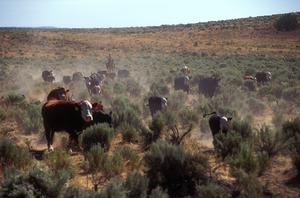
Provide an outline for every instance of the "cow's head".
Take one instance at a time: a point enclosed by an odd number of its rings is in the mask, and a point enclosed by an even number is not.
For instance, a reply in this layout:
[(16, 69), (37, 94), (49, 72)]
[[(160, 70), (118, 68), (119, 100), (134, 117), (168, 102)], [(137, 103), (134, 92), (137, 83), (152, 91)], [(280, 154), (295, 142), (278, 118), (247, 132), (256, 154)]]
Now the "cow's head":
[(169, 98), (165, 97), (162, 97), (162, 106), (165, 107), (167, 106), (167, 99)]
[(89, 122), (93, 121), (92, 108), (93, 110), (92, 104), (87, 100), (83, 100), (85, 101), (80, 102), (81, 111), (81, 115), (83, 119), (87, 122)]
[(270, 80), (272, 79), (272, 75), (271, 72), (266, 72), (267, 79)]
[(227, 132), (229, 129), (229, 123), (232, 119), (232, 117), (228, 117), (222, 116), (220, 119), (220, 129), (223, 133), (227, 133)]

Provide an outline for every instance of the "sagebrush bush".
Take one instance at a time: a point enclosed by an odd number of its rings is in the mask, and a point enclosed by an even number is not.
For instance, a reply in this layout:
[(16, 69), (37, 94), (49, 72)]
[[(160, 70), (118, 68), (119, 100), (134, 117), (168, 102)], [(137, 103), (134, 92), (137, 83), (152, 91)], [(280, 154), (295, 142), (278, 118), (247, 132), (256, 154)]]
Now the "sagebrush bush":
[(148, 186), (148, 182), (149, 182), (147, 177), (140, 174), (139, 172), (135, 171), (134, 172), (130, 172), (127, 177), (125, 184), (125, 186), (127, 190), (127, 197), (132, 198), (146, 198), (147, 196)]
[(282, 128), (283, 135), (286, 141), (291, 141), (291, 143), (289, 144), (289, 148), (290, 154), (293, 160), (293, 162), (298, 172), (298, 176), (300, 179), (300, 117), (296, 117), (295, 119), (288, 121), (284, 122)]
[(164, 115), (163, 116), (162, 112), (158, 112), (152, 120), (152, 121), (149, 125), (149, 127), (152, 132), (152, 140), (150, 141), (156, 141), (162, 134), (162, 132), (165, 126), (165, 122)]
[(264, 126), (260, 128), (255, 135), (254, 141), (255, 147), (256, 145), (256, 150), (262, 153), (266, 153), (270, 159), (271, 158), (273, 157), (281, 151), (286, 148), (289, 143), (289, 141), (285, 140), (281, 132), (282, 131), (275, 131), (271, 129), (271, 128), (267, 126)]
[(116, 82), (114, 85), (113, 89), (115, 94), (122, 94), (126, 92), (126, 88), (124, 84), (119, 82)]
[(278, 31), (289, 31), (296, 30), (298, 26), (297, 16), (293, 14), (284, 14), (286, 15), (282, 15), (274, 24), (275, 29)]
[(238, 154), (240, 150), (242, 142), (242, 137), (240, 134), (233, 132), (231, 133), (226, 133), (228, 134), (221, 133), (217, 134), (214, 138), (213, 143), (217, 156), (221, 158), (223, 160), (229, 157), (234, 156)]
[(152, 83), (150, 87), (150, 91), (151, 95), (156, 95), (161, 96), (159, 95), (163, 96), (168, 95), (170, 91), (168, 87), (165, 83), (161, 82), (156, 82)]
[(288, 100), (286, 101), (297, 103), (295, 104), (300, 105), (299, 99), (300, 97), (300, 86), (296, 86), (294, 87), (290, 87), (283, 90), (282, 95), (283, 99)]
[(20, 104), (24, 103), (25, 101), (25, 96), (23, 95), (18, 94), (14, 93), (12, 93), (8, 94), (8, 95), (4, 97), (4, 102), (9, 105)]
[(61, 170), (59, 174), (54, 174), (45, 167), (35, 166), (33, 169), (26, 173), (11, 176), (10, 178), (6, 178), (1, 185), (0, 190), (0, 197), (59, 197), (61, 194), (63, 188), (68, 179), (68, 174)]
[(132, 96), (136, 96), (134, 97), (140, 96), (142, 91), (142, 87), (134, 80), (132, 79), (130, 79), (126, 81), (126, 91)]
[(46, 158), (47, 164), (50, 168), (55, 174), (59, 174), (62, 170), (69, 174), (70, 177), (74, 177), (75, 176), (76, 168), (72, 161), (71, 160), (68, 153), (66, 151), (58, 149), (51, 153), (47, 154)]
[(169, 196), (167, 192), (163, 190), (159, 185), (158, 187), (157, 187), (151, 191), (149, 198), (169, 198)]
[(5, 110), (1, 107), (0, 108), (0, 122), (6, 119), (7, 115)]
[(129, 164), (133, 166), (133, 167), (137, 167), (135, 166), (139, 165), (140, 159), (139, 152), (133, 149), (128, 146), (121, 146), (123, 147), (119, 147), (115, 152), (119, 152), (123, 159), (129, 161)]
[(251, 145), (250, 145), (247, 143), (242, 143), (241, 146), (240, 150), (236, 155), (231, 157), (230, 161), (230, 165), (231, 169), (235, 170), (238, 169), (242, 170), (246, 173), (248, 174), (251, 173), (257, 173), (258, 167), (258, 163), (256, 159), (254, 154), (254, 150)]
[(232, 131), (237, 133), (240, 134), (243, 139), (251, 139), (253, 136), (253, 131), (251, 125), (249, 121), (245, 119), (241, 120), (237, 119), (234, 119), (232, 122), (231, 127)]
[(123, 123), (120, 128), (122, 132), (122, 136), (124, 141), (134, 143), (138, 142), (140, 138), (141, 131), (138, 129), (131, 126), (127, 123)]
[(0, 159), (1, 167), (9, 167), (13, 166), (17, 168), (18, 169), (22, 169), (28, 167), (32, 162), (32, 157), (30, 153), (26, 149), (18, 147), (15, 143), (15, 142), (7, 138), (1, 138), (0, 141)]
[(117, 98), (112, 101), (113, 115), (113, 123), (114, 127), (118, 127), (123, 125), (121, 124), (127, 124), (135, 128), (142, 128), (141, 111), (137, 104), (133, 104), (127, 99), (121, 98)]
[(81, 143), (84, 151), (88, 151), (93, 145), (99, 144), (104, 148), (107, 150), (109, 150), (114, 134), (113, 130), (109, 126), (107, 123), (101, 123), (99, 124), (98, 124), (91, 126), (83, 131), (83, 133)]
[(61, 198), (62, 197), (67, 198), (92, 198), (96, 197), (96, 193), (94, 191), (82, 189), (77, 186), (69, 186), (71, 187), (64, 188), (62, 194)]
[(177, 91), (171, 94), (168, 98), (168, 109), (172, 110), (173, 111), (177, 111), (181, 109), (184, 105), (187, 99), (187, 94), (181, 90), (179, 91)]
[(160, 185), (163, 189), (167, 189), (170, 195), (182, 196), (193, 195), (195, 192), (197, 183), (205, 182), (207, 180), (208, 164), (207, 158), (200, 154), (191, 154), (184, 151), (181, 147), (168, 143), (168, 142), (159, 140), (151, 146), (149, 151), (145, 154), (145, 164), (147, 168), (147, 175), (149, 179), (149, 185), (150, 189), (153, 189)]
[(26, 105), (25, 105), (21, 108), (17, 108), (16, 112), (15, 113), (15, 117), (18, 122), (24, 130), (27, 133), (36, 132), (40, 131), (43, 127), (43, 122), (41, 114), (41, 108), (42, 108), (41, 104), (37, 103), (31, 103)]
[(101, 192), (96, 195), (96, 197), (103, 198), (125, 198), (126, 196), (126, 190), (124, 184), (121, 179), (122, 178), (112, 178), (109, 183)]
[(251, 80), (248, 80), (244, 82), (244, 87), (245, 87), (247, 91), (255, 91), (256, 90), (256, 86), (255, 82)]
[(197, 191), (197, 197), (202, 198), (227, 198), (231, 197), (230, 193), (225, 190), (225, 189), (218, 185), (211, 183), (209, 183), (205, 185), (199, 185), (196, 187)]
[(263, 113), (266, 108), (265, 104), (260, 100), (252, 97), (250, 98), (246, 101), (247, 105), (248, 103), (249, 109), (252, 113), (257, 114)]

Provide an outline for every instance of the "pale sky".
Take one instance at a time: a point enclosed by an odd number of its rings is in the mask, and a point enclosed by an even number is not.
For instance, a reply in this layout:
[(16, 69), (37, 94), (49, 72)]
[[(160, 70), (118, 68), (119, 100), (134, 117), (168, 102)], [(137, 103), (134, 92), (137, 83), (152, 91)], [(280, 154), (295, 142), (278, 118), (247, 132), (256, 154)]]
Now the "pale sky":
[(109, 27), (155, 26), (165, 24), (181, 24), (203, 22), (211, 21), (267, 15), (300, 11), (300, 0), (211, 0), (207, 1), (199, 0), (0, 0), (0, 27), (29, 27), (52, 26), (57, 27), (80, 28)]

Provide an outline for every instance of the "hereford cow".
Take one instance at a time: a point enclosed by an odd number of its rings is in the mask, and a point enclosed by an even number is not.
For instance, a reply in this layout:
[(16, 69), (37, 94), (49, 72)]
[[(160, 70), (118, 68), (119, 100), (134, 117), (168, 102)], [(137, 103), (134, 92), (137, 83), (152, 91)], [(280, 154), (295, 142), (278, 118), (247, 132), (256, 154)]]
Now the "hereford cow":
[(175, 78), (174, 82), (175, 84), (175, 90), (182, 90), (188, 93), (189, 93), (189, 77), (187, 76), (181, 76), (183, 77), (179, 77)]
[(63, 76), (63, 83), (67, 85), (70, 83), (71, 83), (72, 79), (71, 76)]
[(58, 87), (54, 89), (50, 91), (50, 92), (47, 97), (47, 101), (52, 100), (67, 100), (67, 94), (69, 91), (62, 87)]
[(87, 127), (93, 124), (104, 122), (108, 123), (111, 127), (112, 123), (111, 113), (109, 114), (104, 113), (101, 111), (93, 111), (93, 107), (91, 103), (87, 100), (77, 103), (68, 101), (56, 100), (51, 100), (43, 105), (42, 109), (42, 113), (43, 121), (47, 142), (48, 150), (53, 152), (53, 139), (55, 132), (66, 131), (69, 135), (70, 140), (69, 147), (74, 140), (78, 144), (78, 137), (79, 133)]
[(52, 71), (52, 70), (46, 70), (42, 72), (42, 77), (45, 82), (49, 82), (52, 83), (55, 79), (54, 75)]
[(214, 96), (214, 95), (218, 87), (219, 79), (220, 78), (212, 77), (202, 77), (201, 79), (200, 77), (199, 86), (199, 92), (203, 94), (205, 95), (203, 96), (210, 97)]
[(264, 84), (271, 80), (272, 78), (271, 72), (257, 72), (255, 76), (256, 78), (257, 83), (260, 84)]
[(103, 82), (99, 80), (101, 79), (95, 78), (92, 76), (88, 76), (90, 77), (84, 77), (86, 86), (90, 95), (97, 95), (101, 94), (102, 88), (101, 89), (102, 83)]
[(130, 74), (131, 73), (127, 70), (125, 69), (122, 69), (118, 70), (118, 74), (117, 72), (118, 78), (128, 78)]
[(203, 117), (207, 117), (205, 116), (210, 115), (212, 116), (209, 119), (209, 123), (210, 129), (212, 133), (212, 136), (215, 137), (215, 135), (216, 135), (221, 132), (226, 134), (228, 132), (229, 128), (229, 121), (233, 118), (229, 117), (221, 116), (221, 115), (215, 112), (213, 112), (209, 114), (204, 114)]
[(148, 99), (148, 104), (151, 114), (152, 118), (158, 111), (160, 111), (167, 106), (167, 98), (163, 97), (155, 96), (153, 96)]

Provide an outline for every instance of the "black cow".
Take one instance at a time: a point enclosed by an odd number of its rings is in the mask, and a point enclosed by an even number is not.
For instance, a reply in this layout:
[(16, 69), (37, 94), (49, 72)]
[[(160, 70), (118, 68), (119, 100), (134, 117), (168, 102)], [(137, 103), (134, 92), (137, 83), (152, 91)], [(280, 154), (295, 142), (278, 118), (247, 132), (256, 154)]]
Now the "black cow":
[(54, 150), (52, 146), (53, 142), (54, 133), (60, 131), (65, 131), (69, 133), (70, 141), (70, 145), (74, 140), (78, 144), (78, 133), (85, 129), (87, 127), (93, 124), (98, 123), (105, 122), (112, 126), (112, 121), (111, 114), (106, 114), (101, 111), (93, 111), (93, 105), (88, 101), (83, 101), (79, 103), (72, 102), (68, 101), (56, 100), (51, 100), (43, 105), (42, 109), (42, 113), (43, 121), (47, 142), (48, 150), (50, 151)]
[(229, 121), (233, 118), (229, 117), (221, 116), (221, 115), (215, 112), (211, 112), (213, 113), (203, 115), (203, 117), (208, 116), (206, 115), (211, 115), (211, 117), (209, 119), (209, 124), (213, 137), (219, 133), (221, 132), (227, 134), (227, 133), (229, 129)]
[(151, 114), (152, 118), (158, 111), (160, 111), (167, 106), (167, 98), (163, 97), (155, 96), (153, 96), (148, 99), (148, 104)]
[(63, 76), (63, 83), (67, 85), (67, 84), (71, 83), (72, 80), (71, 76)]
[(54, 89), (50, 91), (50, 92), (47, 97), (47, 101), (52, 100), (67, 100), (67, 94), (69, 91), (62, 87), (58, 87)]
[(175, 84), (175, 90), (182, 90), (188, 93), (189, 93), (189, 77), (187, 76), (181, 76), (183, 77), (179, 77), (175, 78), (174, 82)]
[(127, 70), (125, 69), (122, 69), (118, 70), (118, 74), (117, 72), (118, 78), (128, 78), (130, 74), (131, 73)]
[(255, 76), (256, 80), (258, 84), (264, 84), (271, 80), (272, 78), (271, 72), (257, 72)]
[(210, 97), (214, 96), (215, 93), (218, 87), (218, 84), (220, 79), (215, 77), (202, 77), (201, 79), (200, 77), (199, 86), (199, 92), (203, 94), (204, 94), (205, 97)]
[(52, 70), (46, 70), (42, 72), (42, 77), (45, 82), (51, 82), (52, 83), (55, 79), (54, 75), (52, 71)]

